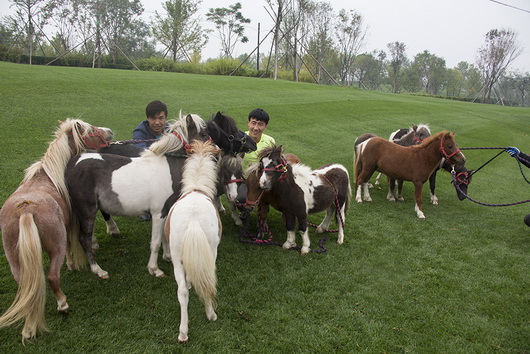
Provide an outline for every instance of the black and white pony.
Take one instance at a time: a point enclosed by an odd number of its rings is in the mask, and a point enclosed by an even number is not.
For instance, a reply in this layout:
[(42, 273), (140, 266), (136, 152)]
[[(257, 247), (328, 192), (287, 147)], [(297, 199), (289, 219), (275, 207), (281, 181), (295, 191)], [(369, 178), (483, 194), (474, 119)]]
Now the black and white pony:
[(260, 154), (260, 161), (258, 174), (260, 188), (275, 195), (275, 200), (271, 201), (271, 205), (283, 214), (287, 230), (287, 239), (282, 247), (288, 249), (296, 245), (295, 238), (295, 228), (298, 221), (298, 229), (302, 237), (302, 243), (301, 254), (307, 254), (310, 250), (310, 241), (307, 229), (307, 215), (327, 210), (326, 216), (317, 229), (318, 234), (327, 231), (333, 214), (335, 214), (338, 226), (338, 244), (342, 244), (344, 240), (344, 228), (345, 218), (351, 195), (351, 188), (347, 169), (339, 164), (331, 164), (312, 170), (307, 166), (300, 163), (291, 165), (287, 163), (283, 157), (282, 146), (276, 146), (262, 150)]
[(165, 234), (169, 241), (178, 297), (181, 313), (178, 341), (182, 343), (188, 341), (188, 313), (189, 289), (194, 288), (199, 297), (203, 301), (207, 319), (213, 322), (218, 318), (214, 310), (216, 294), (216, 264), (217, 250), (222, 234), (222, 227), (218, 212), (214, 202), (217, 192), (218, 163), (215, 156), (220, 152), (214, 145), (209, 142), (194, 141), (187, 152), (191, 155), (186, 161), (183, 170), (181, 196), (171, 208), (165, 224)]
[[(178, 155), (185, 155), (185, 148), (191, 139), (205, 141), (209, 139), (204, 121), (198, 115), (186, 115), (181, 117), (170, 126), (169, 133), (153, 144), (138, 157), (128, 157), (112, 154), (88, 153), (82, 154), (68, 162), (65, 176), (73, 208), (80, 221), (80, 240), (89, 262), (91, 271), (102, 278), (108, 278), (108, 273), (96, 263), (91, 247), (96, 213), (98, 209), (110, 215), (127, 216), (137, 216), (148, 212), (152, 214), (151, 254), (148, 264), (149, 273), (158, 277), (165, 275), (158, 267), (158, 252), (163, 239), (164, 218), (162, 211), (166, 201), (173, 195), (180, 193), (183, 166), (185, 160)], [(164, 259), (170, 260), (169, 248), (164, 245)]]
[[(222, 152), (218, 158), (218, 171), (219, 175), (218, 182), (218, 192), (215, 202), (220, 211), (224, 212), (225, 210), (220, 198), (224, 193), (227, 197), (227, 200), (232, 217), (237, 226), (242, 224), (236, 211), (235, 202), (239, 185), (243, 182), (243, 176), (242, 157), (245, 153), (257, 150), (257, 146), (254, 140), (238, 128), (233, 118), (218, 111), (217, 113), (212, 115), (210, 120), (206, 122), (207, 133), (216, 145), (220, 148)], [(131, 144), (124, 145), (117, 143), (98, 150), (101, 153), (109, 153), (131, 157), (139, 157), (143, 149)], [(113, 220), (109, 215), (102, 211), (103, 216), (107, 226), (107, 233), (116, 237), (120, 235), (119, 229)], [(166, 216), (169, 208), (176, 200), (178, 196), (173, 194), (166, 202), (162, 215)], [(93, 242), (93, 249), (98, 247), (97, 242), (94, 237)]]

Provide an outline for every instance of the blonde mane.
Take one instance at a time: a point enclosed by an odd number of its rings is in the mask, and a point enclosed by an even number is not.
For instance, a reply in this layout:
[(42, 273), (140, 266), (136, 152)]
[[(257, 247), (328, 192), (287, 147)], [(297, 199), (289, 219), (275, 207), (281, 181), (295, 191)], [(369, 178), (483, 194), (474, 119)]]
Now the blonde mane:
[(179, 119), (171, 121), (169, 128), (169, 133), (167, 133), (159, 140), (154, 143), (140, 155), (145, 156), (162, 156), (168, 153), (174, 152), (180, 149), (184, 146), (184, 142), (175, 134), (178, 134), (187, 144), (189, 141), (187, 126), (187, 117), (190, 116), (197, 131), (200, 131), (206, 128), (206, 124), (201, 117), (195, 114), (184, 115), (179, 111)]
[(43, 170), (64, 199), (70, 208), (70, 200), (64, 177), (66, 166), (71, 158), (86, 150), (83, 137), (88, 135), (93, 129), (91, 125), (78, 119), (69, 119), (64, 122), (62, 122), (54, 133), (55, 139), (49, 143), (49, 146), (43, 157), (26, 169), (24, 178), (21, 183), (22, 184), (33, 178), (38, 173)]
[(186, 160), (183, 171), (181, 195), (194, 191), (199, 191), (203, 193), (213, 200), (217, 194), (217, 181), (218, 177), (217, 168), (217, 162), (214, 157), (220, 152), (211, 142), (202, 142), (194, 140), (189, 151), (191, 154)]

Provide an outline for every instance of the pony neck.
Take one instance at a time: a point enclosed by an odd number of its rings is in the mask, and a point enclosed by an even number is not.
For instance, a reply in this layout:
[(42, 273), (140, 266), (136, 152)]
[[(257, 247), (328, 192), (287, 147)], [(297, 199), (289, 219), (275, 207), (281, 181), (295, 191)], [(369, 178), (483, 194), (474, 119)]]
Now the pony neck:
[(213, 200), (217, 193), (217, 180), (218, 176), (217, 171), (217, 162), (211, 154), (193, 154), (186, 160), (183, 172), (182, 181), (182, 187), (181, 194), (183, 195), (194, 191), (198, 191), (204, 194)]

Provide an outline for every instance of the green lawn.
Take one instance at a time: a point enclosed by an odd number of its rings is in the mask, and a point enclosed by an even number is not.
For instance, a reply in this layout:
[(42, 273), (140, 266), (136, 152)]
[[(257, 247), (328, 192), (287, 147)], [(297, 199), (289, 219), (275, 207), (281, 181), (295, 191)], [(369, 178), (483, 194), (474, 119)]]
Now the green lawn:
[[(0, 353), (144, 352), (161, 353), (186, 352), (359, 352), (530, 353), (530, 229), (523, 222), (523, 216), (530, 212), (530, 203), (508, 207), (486, 207), (467, 201), (458, 201), (448, 173), (439, 172), (437, 188), (440, 205), (430, 205), (427, 185), (423, 192), (426, 220), (417, 219), (414, 208), (412, 184), (405, 183), (403, 204), (386, 201), (386, 181), (382, 190), (371, 190), (373, 203), (356, 204), (353, 199), (347, 216), (344, 245), (336, 245), (336, 235), (330, 233), (326, 253), (303, 255), (274, 246), (257, 246), (238, 242), (239, 230), (228, 215), (222, 215), (224, 232), (218, 255), (218, 321), (208, 323), (202, 305), (192, 290), (189, 307), (189, 344), (177, 345), (179, 310), (173, 276), (158, 279), (149, 275), (146, 267), (149, 255), (150, 223), (134, 218), (115, 218), (125, 238), (116, 240), (105, 234), (104, 222), (98, 217), (96, 233), (101, 247), (96, 256), (101, 267), (109, 272), (110, 280), (100, 280), (87, 269), (78, 272), (62, 271), (62, 285), (72, 312), (67, 316), (58, 315), (53, 295), (48, 291), (46, 318), (51, 332), (39, 336), (37, 342), (21, 346), (21, 325), (0, 329)], [(14, 191), (24, 175), (24, 169), (44, 154), (58, 120), (73, 117), (113, 129), (117, 140), (130, 140), (133, 128), (144, 118), (145, 105), (156, 98), (168, 103), (170, 119), (180, 110), (207, 118), (218, 110), (233, 116), (241, 129), (245, 129), (248, 112), (259, 106), (272, 116), (267, 132), (313, 169), (327, 163), (342, 163), (349, 169), (352, 181), (353, 143), (357, 136), (368, 132), (387, 137), (392, 131), (418, 123), (429, 123), (433, 133), (443, 129), (455, 132), (460, 147), (516, 146), (530, 153), (530, 110), (356, 90), (358, 89), (238, 77), (221, 77), (165, 73), (17, 65), (0, 61), (0, 204)], [(530, 188), (514, 159), (504, 153), (476, 174), (468, 191), (471, 197), (487, 203), (507, 203), (530, 199)], [(12, 302), (17, 288), (2, 250), (0, 258), (0, 313), (4, 312)], [(467, 168), (477, 168), (496, 154), (496, 150), (466, 150)], [(269, 222), (275, 241), (284, 242), (286, 235), (279, 212), (272, 211)], [(172, 265), (161, 261), (161, 269), (171, 276)], [(315, 248), (320, 237), (311, 230), (310, 237)], [(310, 222), (319, 223), (324, 214), (311, 215)], [(522, 171), (530, 178), (530, 169)]]

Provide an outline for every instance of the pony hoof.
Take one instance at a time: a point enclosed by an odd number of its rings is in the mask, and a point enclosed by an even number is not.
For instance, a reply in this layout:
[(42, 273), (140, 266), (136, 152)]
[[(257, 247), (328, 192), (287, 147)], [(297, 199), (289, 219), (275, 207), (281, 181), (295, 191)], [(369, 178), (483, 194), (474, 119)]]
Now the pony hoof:
[(105, 274), (98, 275), (100, 279), (106, 279), (104, 280), (110, 279), (110, 278), (107, 272), (103, 273)]
[(111, 233), (112, 238), (117, 239), (122, 239), (125, 237), (123, 236), (119, 233)]
[(182, 337), (179, 335), (178, 341), (180, 344), (185, 343), (188, 341), (188, 337), (186, 336), (182, 336)]
[(239, 219), (235, 219), (234, 221), (236, 226), (243, 226), (243, 222), (238, 218)]
[(162, 278), (165, 277), (165, 273), (159, 269), (154, 269), (156, 270), (149, 270), (149, 272), (152, 276), (153, 275), (158, 278)]
[(296, 246), (296, 244), (293, 244), (289, 242), (285, 242), (282, 247), (282, 248), (287, 249), (289, 249)]
[(308, 248), (310, 247), (302, 247), (301, 251), (301, 255), (303, 255), (308, 254), (310, 249)]

